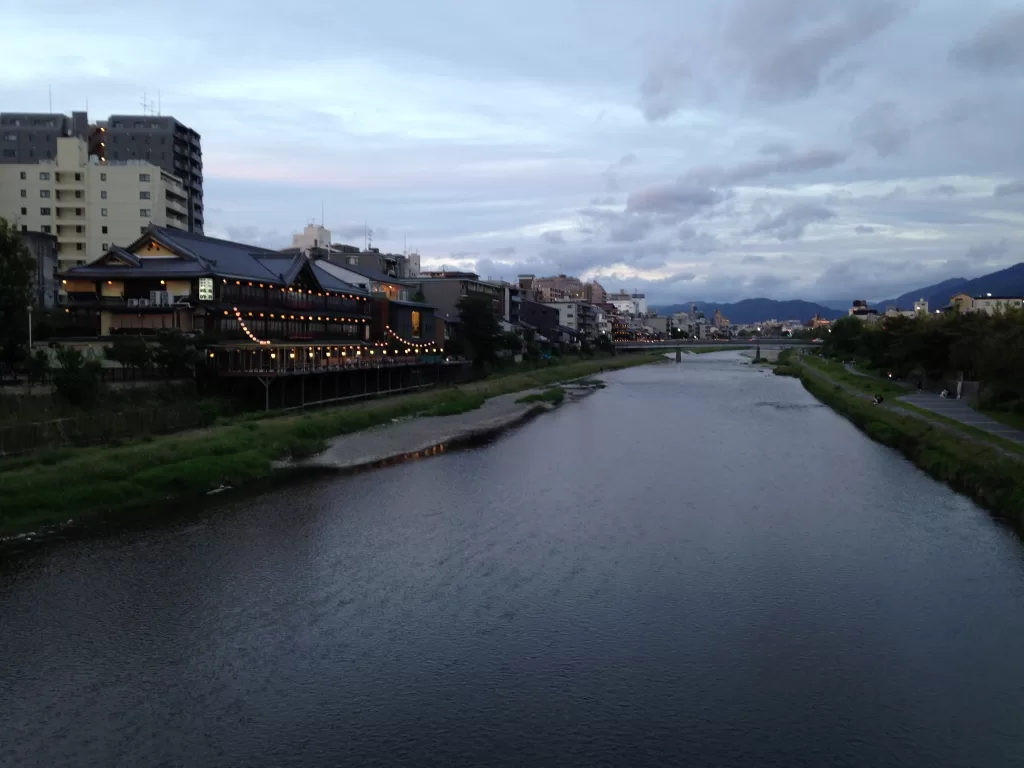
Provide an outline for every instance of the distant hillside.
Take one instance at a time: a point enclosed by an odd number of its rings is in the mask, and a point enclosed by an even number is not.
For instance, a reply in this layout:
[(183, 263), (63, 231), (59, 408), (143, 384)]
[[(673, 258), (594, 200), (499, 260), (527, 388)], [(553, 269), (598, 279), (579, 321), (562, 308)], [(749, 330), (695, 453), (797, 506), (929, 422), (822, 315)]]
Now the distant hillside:
[[(753, 298), (733, 303), (695, 302), (699, 310), (703, 311), (707, 317), (711, 318), (717, 308), (733, 324), (743, 324), (754, 323), (771, 319), (782, 320), (798, 320), (806, 322), (819, 313), (825, 318), (836, 319), (845, 315), (847, 310), (837, 310), (814, 303), (800, 300), (780, 301), (764, 298)], [(677, 312), (689, 312), (691, 303), (654, 307), (661, 314), (671, 314)]]
[(896, 306), (906, 309), (912, 308), (914, 301), (924, 297), (929, 303), (930, 309), (937, 309), (948, 304), (952, 295), (962, 292), (975, 296), (991, 293), (997, 296), (1024, 296), (1024, 263), (1020, 263), (1008, 268), (970, 280), (963, 278), (956, 278), (903, 294), (895, 299), (875, 304), (876, 308), (883, 309), (889, 306)]

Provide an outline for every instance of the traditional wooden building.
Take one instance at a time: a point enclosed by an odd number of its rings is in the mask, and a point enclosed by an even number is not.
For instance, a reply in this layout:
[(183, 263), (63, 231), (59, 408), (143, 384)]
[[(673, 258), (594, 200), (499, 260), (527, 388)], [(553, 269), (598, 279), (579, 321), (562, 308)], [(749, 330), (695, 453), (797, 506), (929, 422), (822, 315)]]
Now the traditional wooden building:
[[(176, 329), (200, 338), (205, 351), (205, 373), (222, 377), (256, 377), (264, 386), (265, 406), (271, 406), (270, 384), (275, 378), (399, 366), (414, 369), (386, 376), (387, 389), (404, 389), (443, 379), (441, 372), (425, 378), (422, 365), (438, 365), (440, 348), (433, 341), (433, 308), (408, 302), (392, 302), (340, 278), (323, 263), (299, 252), (289, 254), (152, 225), (131, 246), (110, 248), (101, 258), (60, 275), (68, 333), (76, 337), (103, 340), (122, 334), (153, 335), (162, 329)], [(317, 381), (321, 397), (311, 402), (355, 396), (349, 376), (327, 382), (335, 397), (323, 398), (324, 380)], [(364, 374), (361, 392), (372, 391)], [(301, 403), (308, 402), (303, 381)], [(282, 406), (290, 403), (282, 393)]]

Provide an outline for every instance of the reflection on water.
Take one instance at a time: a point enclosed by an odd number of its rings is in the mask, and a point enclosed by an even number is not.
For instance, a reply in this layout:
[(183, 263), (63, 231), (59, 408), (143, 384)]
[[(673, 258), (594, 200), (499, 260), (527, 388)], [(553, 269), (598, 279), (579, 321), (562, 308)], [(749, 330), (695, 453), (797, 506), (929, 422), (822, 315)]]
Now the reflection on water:
[(966, 500), (932, 481), (814, 401), (798, 384), (713, 355), (675, 365), (633, 369), (606, 376), (609, 387), (480, 448), (278, 490), (161, 527), (57, 545), (0, 564), (0, 766), (276, 766), (399, 765), (1020, 766), (1024, 709), (1024, 561), (1019, 540)]

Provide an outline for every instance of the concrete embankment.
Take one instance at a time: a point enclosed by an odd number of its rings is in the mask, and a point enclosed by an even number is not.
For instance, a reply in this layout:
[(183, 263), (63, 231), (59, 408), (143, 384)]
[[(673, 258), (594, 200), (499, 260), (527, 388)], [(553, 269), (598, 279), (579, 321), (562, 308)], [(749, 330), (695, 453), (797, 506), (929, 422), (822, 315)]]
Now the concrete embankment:
[[(555, 407), (545, 402), (519, 402), (524, 397), (543, 390), (529, 390), (494, 397), (486, 401), (480, 408), (455, 415), (405, 419), (357, 433), (342, 436), (329, 440), (327, 450), (301, 461), (278, 464), (284, 466), (351, 470), (430, 453), (494, 436)], [(578, 399), (594, 391), (594, 386), (566, 387), (568, 401)]]

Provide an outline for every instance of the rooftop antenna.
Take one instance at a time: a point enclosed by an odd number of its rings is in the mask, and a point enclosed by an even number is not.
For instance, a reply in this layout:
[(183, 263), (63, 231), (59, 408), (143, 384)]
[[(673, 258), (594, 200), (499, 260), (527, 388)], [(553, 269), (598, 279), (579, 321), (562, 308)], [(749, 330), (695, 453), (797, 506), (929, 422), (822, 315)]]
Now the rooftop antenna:
[(365, 220), (364, 221), (364, 252), (367, 251), (367, 224)]
[(372, 239), (373, 231), (371, 227), (366, 230), (367, 234), (367, 243), (366, 247), (368, 251), (372, 246)]
[(324, 204), (322, 200), (321, 202), (321, 228), (325, 227), (324, 226)]
[(407, 233), (403, 233), (404, 238), (403, 255), (407, 257), (408, 255), (407, 237)]

